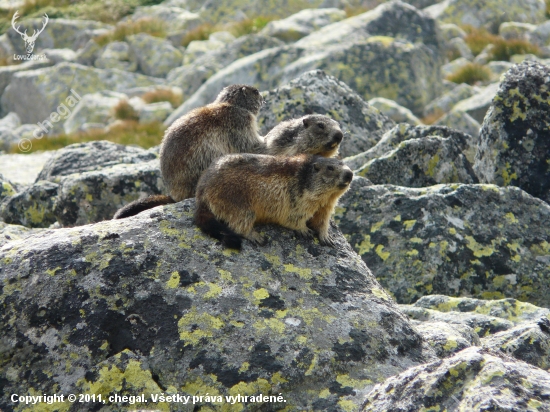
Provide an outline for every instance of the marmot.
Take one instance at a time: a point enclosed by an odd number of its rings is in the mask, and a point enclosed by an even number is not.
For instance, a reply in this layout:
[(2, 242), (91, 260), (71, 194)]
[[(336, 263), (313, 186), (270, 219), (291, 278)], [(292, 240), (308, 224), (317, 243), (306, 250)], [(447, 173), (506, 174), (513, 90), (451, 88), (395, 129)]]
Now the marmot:
[(322, 245), (335, 245), (329, 233), (330, 217), (339, 198), (346, 192), (353, 177), (353, 172), (340, 160), (312, 155), (301, 155), (290, 157), (248, 154), (225, 155), (213, 163), (202, 175), (197, 186), (195, 222), (204, 232), (221, 241), (227, 247), (241, 249), (241, 236), (259, 244), (264, 244), (265, 240), (252, 227), (257, 223), (275, 223), (295, 230), (299, 235), (311, 237), (313, 233), (317, 234)]
[(202, 173), (216, 159), (226, 154), (237, 153), (265, 153), (266, 149), (263, 139), (259, 134), (256, 117), (264, 101), (258, 90), (252, 86), (237, 84), (223, 88), (214, 102), (206, 106), (194, 109), (174, 122), (166, 131), (160, 149), (160, 161), (161, 173), (169, 192), (169, 196), (162, 195), (152, 196), (132, 202), (116, 212), (114, 219), (129, 217), (153, 207), (176, 202), (194, 196), (198, 180)]
[(264, 138), (267, 148), (267, 154), (274, 155), (293, 156), (299, 154), (313, 154), (320, 155), (324, 157), (333, 157), (337, 155), (339, 146), (343, 138), (343, 134), (338, 122), (326, 116), (317, 114), (313, 114), (282, 122), (273, 128)]

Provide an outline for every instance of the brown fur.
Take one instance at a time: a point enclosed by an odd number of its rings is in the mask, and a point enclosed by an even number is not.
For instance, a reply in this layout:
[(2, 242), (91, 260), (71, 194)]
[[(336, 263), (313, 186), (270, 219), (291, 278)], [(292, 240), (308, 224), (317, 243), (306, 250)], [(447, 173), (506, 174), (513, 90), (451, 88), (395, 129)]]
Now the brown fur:
[(265, 152), (265, 145), (258, 133), (256, 116), (264, 100), (256, 88), (244, 85), (232, 85), (223, 89), (213, 103), (193, 110), (179, 119), (166, 130), (160, 150), (160, 162), (162, 175), (166, 183), (170, 195), (176, 202), (194, 196), (197, 183), (203, 171), (207, 169), (214, 160), (226, 154), (239, 153), (256, 153)]
[(324, 115), (315, 114), (313, 115), (307, 115), (297, 119), (288, 120), (281, 123), (276, 126), (266, 135), (264, 139), (267, 146), (267, 153), (273, 155), (293, 156), (299, 154), (313, 154), (325, 157), (333, 157), (337, 155), (339, 146), (343, 138), (343, 134), (337, 122)]
[(196, 223), (203, 231), (224, 242), (227, 246), (240, 248), (240, 240), (236, 240), (238, 235), (260, 244), (265, 243), (260, 234), (253, 230), (253, 226), (258, 223), (275, 223), (295, 230), (300, 235), (310, 237), (315, 232), (322, 244), (334, 245), (334, 241), (329, 233), (330, 217), (339, 198), (349, 187), (353, 175), (352, 171), (339, 160), (307, 155), (302, 155), (291, 157), (279, 157), (267, 155), (241, 154), (225, 156), (217, 160), (203, 174), (198, 184), (196, 196), (197, 200)]

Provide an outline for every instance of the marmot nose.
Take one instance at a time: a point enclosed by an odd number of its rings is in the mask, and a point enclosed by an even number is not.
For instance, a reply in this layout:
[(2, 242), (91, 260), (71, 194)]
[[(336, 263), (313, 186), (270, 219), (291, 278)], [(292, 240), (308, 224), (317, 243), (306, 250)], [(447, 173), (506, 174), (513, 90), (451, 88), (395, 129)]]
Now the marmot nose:
[(344, 179), (344, 181), (348, 182), (348, 183), (352, 181), (353, 177), (353, 172), (350, 170), (349, 170), (345, 172), (343, 177)]
[(333, 142), (338, 143), (340, 143), (342, 141), (343, 137), (343, 133), (341, 132), (336, 132), (333, 137)]

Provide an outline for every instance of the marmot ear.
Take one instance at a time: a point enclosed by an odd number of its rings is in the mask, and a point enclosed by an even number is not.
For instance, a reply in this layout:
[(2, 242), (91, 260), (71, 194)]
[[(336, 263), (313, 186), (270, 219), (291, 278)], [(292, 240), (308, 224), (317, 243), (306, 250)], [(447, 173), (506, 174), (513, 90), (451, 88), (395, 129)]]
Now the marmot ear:
[(310, 124), (310, 122), (308, 118), (304, 118), (303, 120), (303, 124), (305, 128), (308, 128)]
[(313, 162), (313, 167), (315, 171), (317, 171), (321, 170), (321, 167), (319, 163), (315, 162), (314, 164)]

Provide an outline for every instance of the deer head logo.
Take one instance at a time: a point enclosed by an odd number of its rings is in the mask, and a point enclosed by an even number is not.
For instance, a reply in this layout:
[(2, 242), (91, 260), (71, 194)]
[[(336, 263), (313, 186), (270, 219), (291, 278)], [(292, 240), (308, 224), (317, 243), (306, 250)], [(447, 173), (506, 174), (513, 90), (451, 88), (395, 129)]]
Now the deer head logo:
[(25, 45), (27, 53), (30, 54), (32, 53), (35, 45), (35, 42), (39, 34), (43, 31), (47, 24), (49, 19), (46, 13), (44, 16), (43, 27), (37, 32), (35, 29), (32, 36), (27, 36), (27, 29), (25, 32), (21, 32), (19, 29), (20, 26), (15, 27), (15, 22), (18, 17), (18, 11), (13, 15), (12, 22), (12, 26), (17, 33), (19, 33), (25, 42)]

